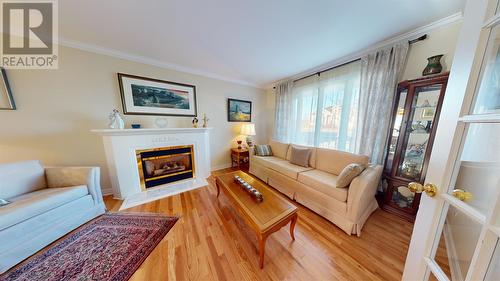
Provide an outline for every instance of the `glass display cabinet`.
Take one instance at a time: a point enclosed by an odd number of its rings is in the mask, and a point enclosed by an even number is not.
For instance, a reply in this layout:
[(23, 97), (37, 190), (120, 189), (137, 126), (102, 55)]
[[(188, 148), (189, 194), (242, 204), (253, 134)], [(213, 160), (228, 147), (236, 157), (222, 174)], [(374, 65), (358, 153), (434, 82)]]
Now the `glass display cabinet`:
[(384, 169), (383, 181), (382, 181), (384, 192), (382, 200), (382, 208), (386, 210), (397, 214), (411, 221), (414, 220), (420, 200), (420, 194), (412, 193), (408, 187), (409, 182), (424, 182), (427, 167), (437, 126), (442, 103), (447, 83), (449, 73), (445, 73), (422, 78), (400, 82), (397, 89), (396, 99), (394, 105), (387, 145), (387, 154)]

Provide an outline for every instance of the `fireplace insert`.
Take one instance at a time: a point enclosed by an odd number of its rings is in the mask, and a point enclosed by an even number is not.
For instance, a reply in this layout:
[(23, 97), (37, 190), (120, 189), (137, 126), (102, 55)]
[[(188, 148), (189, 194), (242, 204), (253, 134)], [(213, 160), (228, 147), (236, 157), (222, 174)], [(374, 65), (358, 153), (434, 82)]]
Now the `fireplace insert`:
[(194, 178), (195, 171), (193, 145), (188, 145), (184, 146), (178, 146), (166, 147), (143, 150), (136, 150), (137, 164), (140, 178), (140, 182), (142, 190), (146, 190), (149, 188), (186, 179)]

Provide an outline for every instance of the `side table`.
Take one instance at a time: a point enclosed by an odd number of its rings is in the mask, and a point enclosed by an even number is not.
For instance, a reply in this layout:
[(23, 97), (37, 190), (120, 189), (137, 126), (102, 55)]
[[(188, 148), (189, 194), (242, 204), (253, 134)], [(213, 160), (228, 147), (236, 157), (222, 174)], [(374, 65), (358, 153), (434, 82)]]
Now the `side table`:
[(249, 150), (246, 148), (242, 148), (240, 149), (236, 148), (232, 148), (231, 151), (231, 167), (237, 166), (236, 167), (240, 168), (241, 165), (248, 165), (249, 161)]

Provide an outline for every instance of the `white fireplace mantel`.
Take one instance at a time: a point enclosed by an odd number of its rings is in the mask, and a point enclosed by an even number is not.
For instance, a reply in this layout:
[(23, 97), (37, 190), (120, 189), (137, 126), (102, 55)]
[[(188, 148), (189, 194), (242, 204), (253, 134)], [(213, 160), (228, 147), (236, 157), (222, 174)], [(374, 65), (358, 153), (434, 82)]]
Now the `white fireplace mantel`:
[(211, 126), (207, 128), (152, 128), (130, 129), (94, 129), (90, 131), (103, 136), (112, 136), (133, 135), (140, 135), (161, 134), (165, 134), (188, 133), (197, 133), (206, 132), (213, 129)]
[[(124, 201), (120, 209), (124, 209), (185, 191), (208, 185), (205, 178), (209, 177), (211, 169), (210, 164), (209, 137), (209, 131), (213, 128), (146, 128), (144, 129), (95, 129), (90, 131), (102, 136), (113, 193), (115, 198), (123, 199)], [(137, 165), (136, 150), (140, 150), (181, 145), (194, 145), (195, 178), (178, 182), (162, 185), (142, 191), (140, 185), (140, 180)]]

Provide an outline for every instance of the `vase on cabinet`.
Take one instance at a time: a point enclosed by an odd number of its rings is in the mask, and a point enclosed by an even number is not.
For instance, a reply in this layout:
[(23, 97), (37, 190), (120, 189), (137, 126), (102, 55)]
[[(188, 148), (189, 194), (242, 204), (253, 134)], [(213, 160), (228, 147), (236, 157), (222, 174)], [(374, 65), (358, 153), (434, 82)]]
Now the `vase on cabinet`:
[(442, 70), (442, 66), (440, 61), (443, 56), (442, 53), (441, 55), (437, 55), (427, 58), (428, 62), (427, 66), (425, 68), (422, 73), (423, 77), (424, 76), (435, 74), (439, 74)]

